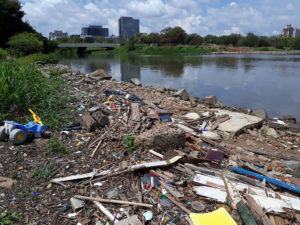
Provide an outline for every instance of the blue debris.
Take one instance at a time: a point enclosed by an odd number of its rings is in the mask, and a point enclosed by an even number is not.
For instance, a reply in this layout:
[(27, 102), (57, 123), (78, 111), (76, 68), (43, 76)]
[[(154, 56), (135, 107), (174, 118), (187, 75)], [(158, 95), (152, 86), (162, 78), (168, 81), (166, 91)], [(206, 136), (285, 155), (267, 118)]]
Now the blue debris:
[(266, 180), (266, 182), (277, 186), (294, 192), (300, 194), (300, 187), (297, 187), (295, 186), (281, 181), (267, 177), (268, 176), (261, 175), (257, 173), (253, 172), (237, 167), (232, 166), (233, 171), (241, 174), (253, 177), (261, 181)]

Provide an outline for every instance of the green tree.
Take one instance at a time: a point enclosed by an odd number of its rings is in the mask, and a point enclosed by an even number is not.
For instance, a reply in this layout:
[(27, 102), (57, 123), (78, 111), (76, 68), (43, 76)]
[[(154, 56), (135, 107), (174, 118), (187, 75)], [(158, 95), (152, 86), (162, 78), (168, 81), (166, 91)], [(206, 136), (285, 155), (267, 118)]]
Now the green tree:
[(195, 33), (191, 34), (186, 35), (185, 39), (185, 43), (189, 45), (201, 45), (204, 41), (204, 39), (199, 35)]
[(300, 50), (300, 36), (298, 36), (292, 40), (292, 48), (296, 50)]
[(13, 53), (19, 56), (28, 55), (34, 53), (41, 52), (43, 48), (43, 42), (38, 39), (37, 34), (30, 33), (26, 32), (25, 32), (13, 36), (10, 38), (8, 44), (11, 48)]
[(166, 43), (171, 43), (175, 45), (180, 44), (184, 44), (186, 33), (181, 27), (177, 26), (178, 27), (171, 28), (169, 27), (162, 30), (161, 31), (162, 41)]
[(251, 33), (246, 34), (248, 35), (246, 36), (242, 39), (242, 45), (244, 46), (253, 47), (257, 47), (259, 43), (259, 37), (254, 34), (250, 32)]
[(213, 35), (208, 35), (204, 37), (204, 42), (208, 44), (216, 44), (218, 39), (217, 36)]
[(6, 43), (7, 43), (10, 37), (18, 33), (26, 32), (35, 32), (33, 28), (26, 22), (21, 21), (24, 15), (25, 15), (23, 11), (21, 11), (21, 6), (18, 0), (0, 0), (0, 47), (6, 47)]

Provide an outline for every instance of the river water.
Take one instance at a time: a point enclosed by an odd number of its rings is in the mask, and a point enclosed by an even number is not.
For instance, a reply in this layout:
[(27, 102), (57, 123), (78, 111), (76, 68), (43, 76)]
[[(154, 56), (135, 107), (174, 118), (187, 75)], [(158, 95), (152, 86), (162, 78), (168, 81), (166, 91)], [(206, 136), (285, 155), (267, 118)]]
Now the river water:
[(60, 63), (66, 64), (77, 70), (87, 73), (92, 72), (97, 69), (102, 68), (114, 78), (121, 81), (128, 81), (132, 78), (139, 78), (144, 86), (149, 86), (147, 85), (170, 87), (179, 89), (184, 88), (191, 94), (200, 98), (210, 95), (216, 95), (219, 100), (225, 105), (249, 108), (253, 110), (262, 108), (265, 109), (270, 117), (279, 117), (286, 114), (290, 114), (296, 116), (297, 120), (300, 120), (300, 56), (256, 55), (216, 55), (194, 56), (172, 56), (168, 55), (158, 56), (132, 55), (122, 56), (106, 56), (90, 56), (83, 58), (69, 58), (61, 59)]

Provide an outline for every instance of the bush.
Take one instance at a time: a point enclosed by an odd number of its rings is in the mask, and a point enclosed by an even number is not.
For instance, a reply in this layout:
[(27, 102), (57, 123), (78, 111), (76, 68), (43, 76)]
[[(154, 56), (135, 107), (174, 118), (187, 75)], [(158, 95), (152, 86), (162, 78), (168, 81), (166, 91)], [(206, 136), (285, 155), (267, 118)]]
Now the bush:
[(0, 214), (0, 224), (3, 225), (7, 225), (14, 224), (21, 221), (21, 216), (19, 216), (19, 212), (17, 211), (16, 211), (12, 213), (6, 211)]
[(8, 45), (9, 45), (13, 54), (17, 56), (22, 56), (31, 54), (39, 52), (41, 52), (43, 48), (43, 42), (39, 40), (37, 34), (25, 32), (12, 36), (9, 40)]
[(48, 55), (48, 54), (47, 54), (38, 53), (34, 54), (20, 58), (19, 57), (18, 62), (25, 64), (28, 64), (37, 62), (41, 62), (45, 63), (52, 64), (58, 63), (58, 58), (53, 54)]
[(59, 79), (55, 79), (49, 80), (31, 64), (22, 64), (16, 63), (0, 62), (0, 121), (5, 120), (13, 120), (17, 122), (25, 122), (20, 118), (16, 117), (14, 111), (17, 111), (26, 115), (31, 122), (32, 117), (28, 110), (30, 107), (35, 112), (48, 127), (54, 127), (59, 125), (62, 115), (61, 105), (65, 105), (68, 99), (59, 91), (63, 83), (63, 81)]
[(8, 54), (6, 51), (1, 48), (0, 49), (0, 60), (4, 60)]

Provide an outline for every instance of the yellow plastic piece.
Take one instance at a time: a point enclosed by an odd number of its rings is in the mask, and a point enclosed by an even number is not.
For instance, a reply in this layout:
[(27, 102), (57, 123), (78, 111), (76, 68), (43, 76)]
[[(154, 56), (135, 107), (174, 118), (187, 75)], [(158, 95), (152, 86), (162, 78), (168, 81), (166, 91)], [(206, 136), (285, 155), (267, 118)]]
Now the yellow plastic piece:
[(237, 224), (228, 213), (224, 208), (220, 208), (212, 212), (203, 214), (196, 214), (194, 213), (190, 214), (190, 217), (194, 225), (237, 225)]
[(42, 127), (43, 125), (43, 124), (40, 118), (30, 109), (29, 110), (33, 116), (34, 122), (40, 124)]
[(19, 133), (17, 136), (17, 140), (22, 140), (24, 138), (24, 134), (23, 133)]

